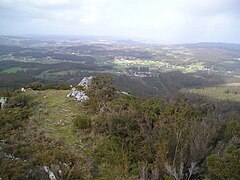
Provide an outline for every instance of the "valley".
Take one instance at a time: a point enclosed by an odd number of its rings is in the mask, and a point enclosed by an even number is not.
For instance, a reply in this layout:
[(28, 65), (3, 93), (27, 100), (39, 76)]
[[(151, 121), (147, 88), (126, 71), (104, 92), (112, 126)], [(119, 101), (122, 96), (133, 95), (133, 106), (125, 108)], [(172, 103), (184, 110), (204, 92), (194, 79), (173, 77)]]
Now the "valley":
[[(205, 179), (239, 179), (239, 159), (240, 75), (239, 44), (206, 43), (171, 45), (165, 45), (131, 41), (131, 42), (112, 40), (96, 40), (92, 41), (76, 39), (46, 39), (19, 37), (0, 37), (0, 96), (1, 100), (0, 119), (0, 179), (100, 179)], [(90, 79), (88, 84), (79, 83), (83, 79)]]

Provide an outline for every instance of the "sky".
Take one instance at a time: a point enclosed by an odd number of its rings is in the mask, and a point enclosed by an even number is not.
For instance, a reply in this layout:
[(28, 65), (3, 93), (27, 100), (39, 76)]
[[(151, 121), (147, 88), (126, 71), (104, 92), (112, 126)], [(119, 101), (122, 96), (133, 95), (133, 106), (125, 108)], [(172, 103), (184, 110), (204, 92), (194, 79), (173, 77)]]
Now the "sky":
[(107, 36), (132, 39), (155, 41), (165, 43), (181, 43), (204, 42), (219, 42), (240, 43), (240, 0), (0, 0), (0, 35), (45, 35), (90, 36)]

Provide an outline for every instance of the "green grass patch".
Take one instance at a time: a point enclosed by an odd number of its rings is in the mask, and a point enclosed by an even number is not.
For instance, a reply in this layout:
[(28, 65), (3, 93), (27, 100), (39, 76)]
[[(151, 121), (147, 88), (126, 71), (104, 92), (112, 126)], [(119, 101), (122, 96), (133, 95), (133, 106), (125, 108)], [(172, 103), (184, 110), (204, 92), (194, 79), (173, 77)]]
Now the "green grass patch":
[(13, 67), (8, 69), (7, 69), (1, 72), (4, 73), (10, 73), (8, 74), (13, 73), (17, 73), (19, 71), (25, 71), (29, 69), (30, 68)]
[(197, 69), (201, 69), (204, 68), (205, 62), (197, 62), (195, 63), (189, 64), (188, 67)]
[(67, 94), (71, 91), (69, 90), (47, 90), (43, 91), (40, 91), (36, 94), (30, 91), (27, 93), (33, 94), (35, 102), (39, 104), (35, 110), (38, 118), (39, 118), (38, 128), (44, 130), (48, 136), (54, 138), (59, 139), (63, 139), (70, 144), (74, 144), (75, 142), (79, 141), (79, 137), (77, 135), (74, 130), (76, 129), (73, 123), (72, 119), (78, 117), (81, 113), (80, 109), (81, 104), (71, 98), (67, 98)]
[(76, 70), (71, 70), (63, 71), (51, 72), (51, 70), (46, 70), (48, 71), (44, 71), (40, 73), (37, 77), (41, 78), (45, 78), (53, 76), (62, 76), (75, 73), (76, 72), (78, 71)]
[(228, 100), (240, 103), (240, 86), (221, 86), (217, 87), (211, 87), (199, 89), (193, 89), (183, 90), (186, 92), (200, 95), (204, 96), (208, 96), (208, 97), (220, 100)]

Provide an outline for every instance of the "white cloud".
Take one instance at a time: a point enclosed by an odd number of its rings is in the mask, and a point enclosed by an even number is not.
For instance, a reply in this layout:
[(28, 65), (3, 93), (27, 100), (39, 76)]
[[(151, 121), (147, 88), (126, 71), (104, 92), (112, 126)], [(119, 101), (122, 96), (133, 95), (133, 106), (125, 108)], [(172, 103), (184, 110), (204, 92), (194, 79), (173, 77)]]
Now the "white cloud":
[[(165, 1), (159, 0), (0, 0), (0, 23), (4, 28), (0, 29), (0, 33), (8, 32), (6, 29), (13, 28), (12, 32), (19, 33), (44, 33), (73, 34), (77, 35), (86, 34), (119, 36), (130, 36), (157, 39), (163, 41), (199, 41), (209, 39), (224, 41), (229, 37), (228, 34), (236, 33), (236, 29), (240, 29), (240, 24), (238, 21), (240, 4), (240, 0), (169, 0)], [(29, 27), (26, 29), (18, 26)]]

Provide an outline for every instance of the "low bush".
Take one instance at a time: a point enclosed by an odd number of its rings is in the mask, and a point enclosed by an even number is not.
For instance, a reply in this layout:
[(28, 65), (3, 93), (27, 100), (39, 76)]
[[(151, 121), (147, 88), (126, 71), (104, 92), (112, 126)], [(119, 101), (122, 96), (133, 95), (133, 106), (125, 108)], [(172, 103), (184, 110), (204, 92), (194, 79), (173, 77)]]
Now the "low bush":
[(44, 84), (40, 82), (34, 82), (27, 84), (23, 85), (23, 87), (27, 89), (29, 88), (33, 90), (41, 90), (39, 91), (44, 90), (50, 89), (61, 90), (68, 90), (70, 89), (69, 85), (65, 84)]
[(84, 115), (83, 116), (79, 116), (74, 119), (73, 118), (74, 126), (81, 129), (89, 129), (91, 126), (91, 120), (88, 116)]
[(59, 90), (69, 90), (70, 89), (69, 85), (65, 84), (46, 84), (48, 85), (44, 85), (42, 90), (52, 89)]

